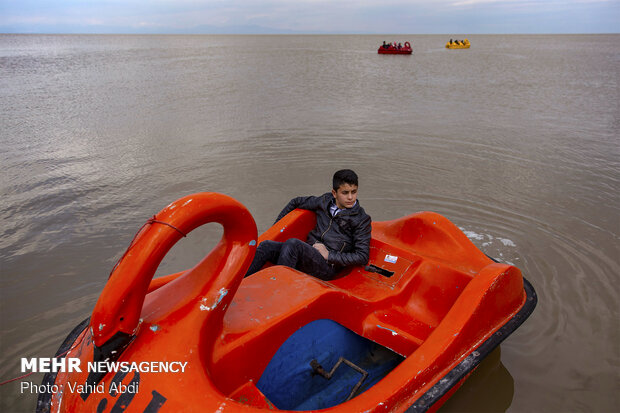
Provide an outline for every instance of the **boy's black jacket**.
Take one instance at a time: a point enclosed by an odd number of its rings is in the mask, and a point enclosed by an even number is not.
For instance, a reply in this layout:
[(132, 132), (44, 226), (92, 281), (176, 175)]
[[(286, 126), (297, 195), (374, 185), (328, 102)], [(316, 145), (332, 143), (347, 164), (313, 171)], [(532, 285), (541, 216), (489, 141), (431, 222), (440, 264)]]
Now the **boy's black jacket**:
[(319, 196), (296, 197), (290, 201), (277, 217), (276, 222), (292, 211), (297, 208), (315, 211), (316, 217), (316, 226), (309, 234), (306, 242), (311, 245), (317, 242), (323, 243), (329, 251), (328, 262), (338, 268), (353, 265), (365, 265), (369, 258), (369, 248), (371, 236), (371, 218), (360, 205), (359, 200), (352, 208), (342, 210), (333, 218), (330, 213), (330, 206), (334, 201), (333, 194), (329, 192)]

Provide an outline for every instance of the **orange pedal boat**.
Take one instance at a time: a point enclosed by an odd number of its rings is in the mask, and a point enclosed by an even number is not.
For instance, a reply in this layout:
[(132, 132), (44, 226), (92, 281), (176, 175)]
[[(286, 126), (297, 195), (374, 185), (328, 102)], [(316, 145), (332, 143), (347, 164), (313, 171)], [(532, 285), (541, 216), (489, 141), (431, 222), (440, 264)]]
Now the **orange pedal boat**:
[[(271, 410), (341, 412), (413, 412), (435, 410), (449, 397), (479, 363), (530, 315), (536, 304), (536, 293), (515, 266), (496, 263), (475, 247), (457, 227), (437, 213), (421, 212), (392, 221), (373, 222), (369, 265), (347, 268), (332, 281), (323, 281), (287, 267), (269, 266), (244, 279), (258, 242), (269, 239), (280, 241), (293, 237), (304, 239), (316, 223), (313, 211), (294, 210), (258, 238), (255, 222), (246, 208), (230, 197), (215, 193), (197, 193), (170, 204), (145, 224), (113, 271), (89, 319), (74, 328), (55, 356), (67, 361), (65, 367), (45, 375), (42, 385), (49, 390), (39, 395), (37, 412), (244, 412)], [(218, 222), (224, 227), (220, 243), (195, 267), (179, 273), (152, 279), (160, 262), (174, 244), (193, 229), (208, 222)]]

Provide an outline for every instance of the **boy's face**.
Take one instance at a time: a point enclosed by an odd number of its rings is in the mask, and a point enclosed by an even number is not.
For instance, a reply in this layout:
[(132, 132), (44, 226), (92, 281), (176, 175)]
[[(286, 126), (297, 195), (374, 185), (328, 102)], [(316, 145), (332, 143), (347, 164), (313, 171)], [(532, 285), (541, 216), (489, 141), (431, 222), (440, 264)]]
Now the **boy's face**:
[(357, 185), (352, 185), (345, 183), (340, 186), (337, 190), (332, 190), (332, 193), (335, 199), (336, 206), (341, 209), (348, 208), (352, 208), (355, 204), (357, 197), (357, 193), (358, 189)]

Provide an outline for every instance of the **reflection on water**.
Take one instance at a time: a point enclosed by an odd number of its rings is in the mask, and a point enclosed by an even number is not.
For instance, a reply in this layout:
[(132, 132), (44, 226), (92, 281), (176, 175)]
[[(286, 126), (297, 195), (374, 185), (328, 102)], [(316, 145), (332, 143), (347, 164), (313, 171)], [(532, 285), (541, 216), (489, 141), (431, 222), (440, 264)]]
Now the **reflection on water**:
[[(50, 357), (70, 330), (90, 313), (111, 269), (143, 222), (176, 198), (199, 191), (218, 191), (235, 197), (250, 209), (262, 233), (292, 196), (325, 193), (334, 170), (349, 166), (360, 174), (360, 201), (373, 220), (389, 220), (425, 209), (444, 214), (489, 255), (519, 267), (538, 292), (539, 302), (534, 314), (502, 345), (501, 361), (515, 381), (488, 381), (490, 395), (513, 394), (512, 401), (497, 408), (512, 411), (612, 411), (620, 402), (616, 386), (620, 364), (617, 281), (620, 196), (620, 119), (618, 115), (620, 36), (468, 36), (473, 46), (468, 50), (446, 50), (444, 36), (411, 36), (413, 56), (382, 56), (375, 52), (381, 36), (1, 36), (0, 41), (0, 156), (1, 172), (0, 235), (0, 380), (19, 375), (19, 357)], [(165, 275), (194, 265), (210, 248), (222, 231), (216, 226), (203, 229), (176, 246), (157, 272)], [(0, 387), (0, 411), (31, 411), (37, 396), (21, 395), (16, 384)], [(479, 400), (478, 410), (493, 409), (497, 403), (489, 397)]]
[(466, 381), (440, 409), (439, 412), (443, 413), (458, 412), (474, 412), (478, 413), (495, 412), (503, 412), (507, 411), (512, 402), (514, 394), (514, 381), (510, 373), (501, 362), (501, 347), (498, 347), (488, 355), (472, 373)]

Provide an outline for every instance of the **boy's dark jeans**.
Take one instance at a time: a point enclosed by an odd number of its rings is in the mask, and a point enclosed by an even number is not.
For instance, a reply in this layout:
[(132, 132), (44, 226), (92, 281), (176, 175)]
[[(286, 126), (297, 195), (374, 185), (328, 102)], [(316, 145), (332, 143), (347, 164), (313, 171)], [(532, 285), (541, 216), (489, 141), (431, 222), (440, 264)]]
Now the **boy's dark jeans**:
[(268, 262), (278, 265), (284, 265), (324, 280), (330, 280), (335, 276), (336, 272), (332, 266), (325, 260), (319, 251), (307, 243), (295, 238), (291, 238), (284, 242), (279, 242), (268, 240), (262, 242), (258, 245), (255, 256), (245, 276), (246, 277), (258, 271)]

